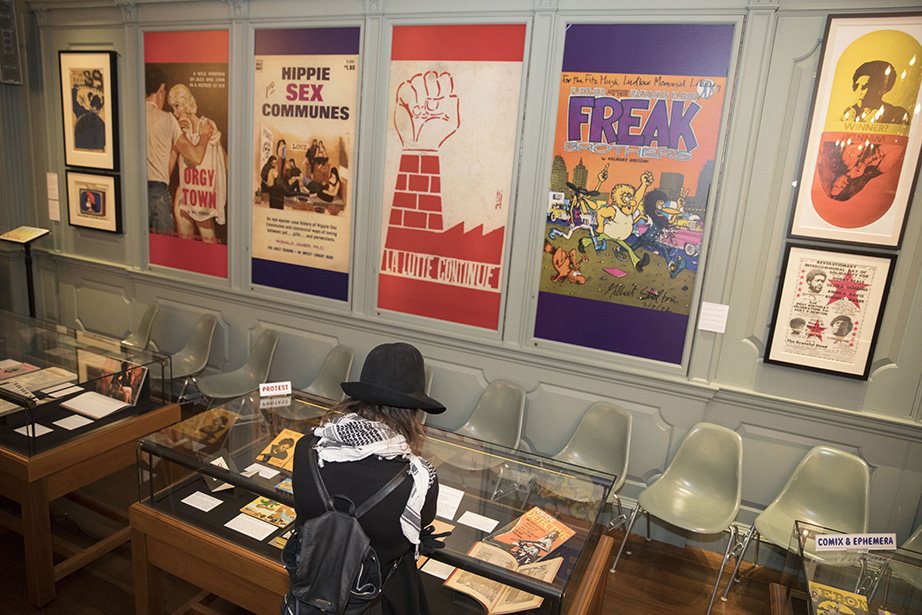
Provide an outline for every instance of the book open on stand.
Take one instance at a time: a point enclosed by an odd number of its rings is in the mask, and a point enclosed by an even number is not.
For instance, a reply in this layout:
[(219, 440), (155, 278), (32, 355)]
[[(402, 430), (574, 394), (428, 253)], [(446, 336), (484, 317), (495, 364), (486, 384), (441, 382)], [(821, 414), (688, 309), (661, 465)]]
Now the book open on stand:
[[(522, 611), (536, 608), (542, 604), (543, 598), (463, 570), (457, 568), (443, 584), (448, 587), (471, 596), (483, 605), (488, 615), (497, 615)], [(522, 565), (518, 564), (515, 557), (503, 549), (478, 541), (467, 554), (473, 557), (497, 565), (546, 582), (552, 582), (562, 562), (560, 557)]]

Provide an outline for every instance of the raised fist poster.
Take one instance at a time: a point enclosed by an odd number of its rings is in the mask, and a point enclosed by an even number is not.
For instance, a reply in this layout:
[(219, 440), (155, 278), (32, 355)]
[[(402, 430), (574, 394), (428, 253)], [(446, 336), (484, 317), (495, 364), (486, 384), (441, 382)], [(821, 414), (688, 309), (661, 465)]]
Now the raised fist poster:
[(358, 69), (361, 32), (359, 27), (264, 30), (255, 31), (254, 114), (254, 145), (251, 201), (253, 206), (252, 255), (252, 283), (345, 301), (348, 297), (354, 186), (354, 155), (358, 94)]
[(896, 16), (830, 17), (827, 26), (812, 115), (804, 152), (790, 232), (792, 236), (895, 247), (899, 247), (906, 214), (916, 179), (922, 133), (919, 115), (922, 98), (922, 14)]
[(144, 36), (145, 56), (146, 135), (150, 263), (225, 278), (228, 270), (227, 244), (228, 240), (227, 145), (229, 36), (227, 30), (202, 31), (147, 32)]
[(495, 330), (499, 324), (505, 236), (512, 186), (526, 27), (522, 25), (446, 25), (442, 26), (396, 26), (393, 30), (385, 164), (384, 217), (377, 304), (379, 308)]
[(547, 208), (541, 213), (545, 226), (535, 337), (670, 363), (681, 363), (701, 254), (709, 194), (716, 180), (715, 160), (727, 87), (727, 74), (733, 43), (733, 25), (681, 24), (569, 25), (566, 34)]

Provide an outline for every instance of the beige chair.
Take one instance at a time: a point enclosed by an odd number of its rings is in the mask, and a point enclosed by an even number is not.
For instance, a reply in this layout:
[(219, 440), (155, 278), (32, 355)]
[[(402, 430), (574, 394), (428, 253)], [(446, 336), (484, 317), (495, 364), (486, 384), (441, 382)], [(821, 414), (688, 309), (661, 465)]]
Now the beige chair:
[(121, 341), (121, 345), (141, 350), (145, 350), (149, 347), (151, 333), (154, 322), (159, 312), (160, 307), (158, 303), (153, 303), (148, 306), (143, 315), (137, 329), (130, 333), (129, 336)]
[(639, 512), (646, 511), (648, 515), (647, 531), (649, 540), (650, 514), (686, 531), (703, 534), (715, 534), (730, 530), (730, 538), (716, 580), (707, 611), (711, 611), (724, 569), (734, 551), (738, 548), (738, 531), (735, 521), (740, 506), (741, 494), (742, 441), (738, 433), (724, 427), (708, 423), (698, 423), (687, 435), (664, 473), (651, 485), (642, 491), (629, 520), (622, 543), (611, 570), (615, 571)]
[(181, 350), (171, 356), (172, 377), (176, 379), (183, 378), (183, 385), (177, 401), (179, 404), (186, 400), (185, 394), (191, 379), (197, 376), (207, 367), (217, 320), (213, 314), (203, 314), (197, 321), (187, 342)]
[(354, 360), (354, 351), (349, 347), (342, 345), (337, 345), (328, 352), (317, 375), (308, 387), (302, 389), (304, 392), (338, 402), (343, 400), (346, 396), (340, 385), (348, 379)]
[(487, 386), (482, 393), (467, 422), (454, 432), (470, 437), (515, 449), (520, 445), (525, 403), (525, 391), (519, 385), (503, 380), (496, 380)]
[(611, 494), (618, 508), (619, 516), (610, 523), (609, 529), (616, 527), (626, 520), (617, 491), (622, 487), (625, 481), (630, 447), (632, 416), (628, 411), (610, 402), (599, 401), (592, 404), (586, 411), (565, 446), (552, 458), (582, 467), (598, 470), (616, 476)]
[(255, 343), (246, 362), (241, 367), (226, 373), (209, 375), (192, 379), (199, 390), (208, 400), (208, 408), (217, 399), (228, 399), (238, 397), (254, 391), (259, 385), (267, 380), (279, 338), (278, 332), (266, 328), (261, 334)]
[(868, 464), (855, 455), (829, 447), (819, 446), (809, 451), (796, 468), (779, 494), (756, 518), (742, 546), (742, 550), (722, 599), (726, 599), (734, 580), (738, 580), (737, 576), (740, 564), (752, 539), (756, 539), (756, 563), (758, 559), (759, 536), (780, 547), (788, 550), (796, 521), (801, 521), (828, 528), (844, 534), (864, 533), (868, 530), (870, 481)]

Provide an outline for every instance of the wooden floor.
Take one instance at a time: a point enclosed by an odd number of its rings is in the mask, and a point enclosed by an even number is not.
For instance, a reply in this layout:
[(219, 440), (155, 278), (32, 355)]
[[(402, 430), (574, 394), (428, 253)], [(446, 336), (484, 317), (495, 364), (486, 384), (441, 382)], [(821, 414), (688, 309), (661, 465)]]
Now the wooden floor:
[[(656, 615), (701, 615), (705, 613), (720, 561), (720, 555), (694, 548), (680, 548), (656, 542), (648, 542), (636, 534), (631, 539), (632, 555), (623, 557), (617, 571), (609, 576), (604, 609), (605, 614)], [(134, 611), (130, 544), (124, 545), (97, 561), (60, 581), (57, 585), (57, 599), (42, 609), (34, 609), (26, 601), (22, 540), (17, 534), (0, 529), (0, 615), (131, 615)], [(777, 572), (744, 564), (745, 579), (734, 588), (727, 603), (717, 600), (712, 615), (761, 615), (768, 612), (768, 582), (777, 581)], [(101, 520), (64, 500), (55, 503), (53, 524), (56, 532), (77, 543), (91, 541), (89, 534), (104, 534), (112, 529), (109, 521)], [(185, 612), (183, 605), (200, 593), (198, 589), (176, 578), (167, 577), (165, 598), (169, 612)], [(137, 498), (133, 469), (118, 473), (115, 481), (104, 488), (107, 496), (123, 500), (126, 505)], [(218, 599), (208, 606), (215, 615), (247, 615), (248, 611)], [(95, 485), (88, 488), (90, 495), (99, 496)], [(621, 534), (617, 532), (612, 535), (620, 544)], [(9, 503), (0, 502), (0, 507), (10, 507)], [(119, 486), (113, 491), (112, 484)]]

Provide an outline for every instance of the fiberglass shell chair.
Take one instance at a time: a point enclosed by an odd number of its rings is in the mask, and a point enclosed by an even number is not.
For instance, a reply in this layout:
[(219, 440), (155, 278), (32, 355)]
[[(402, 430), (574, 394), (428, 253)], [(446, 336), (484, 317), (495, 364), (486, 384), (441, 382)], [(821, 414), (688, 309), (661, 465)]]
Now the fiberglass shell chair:
[(799, 520), (847, 534), (866, 533), (869, 521), (869, 469), (867, 463), (855, 455), (829, 447), (817, 446), (808, 452), (796, 468), (779, 494), (756, 518), (743, 544), (743, 548), (723, 597), (726, 598), (751, 539), (755, 536), (757, 548), (759, 535), (770, 543), (788, 550), (794, 528), (794, 522)]
[(172, 374), (173, 379), (184, 378), (183, 385), (177, 402), (182, 403), (185, 398), (185, 392), (191, 379), (199, 375), (208, 366), (213, 337), (217, 322), (216, 316), (209, 314), (203, 314), (197, 321), (187, 342), (183, 348), (171, 356)]
[(922, 523), (913, 533), (899, 548), (912, 551), (919, 553), (922, 553)]
[(625, 481), (630, 447), (632, 416), (628, 411), (610, 402), (599, 401), (594, 403), (587, 409), (567, 443), (553, 458), (565, 462), (615, 475), (615, 480), (611, 493), (618, 507), (619, 517), (610, 524), (609, 528), (615, 527), (626, 520), (617, 491), (621, 488)]
[(208, 400), (209, 408), (215, 399), (225, 399), (238, 397), (251, 392), (258, 388), (259, 384), (264, 383), (268, 377), (279, 336), (276, 331), (268, 329), (263, 331), (253, 346), (246, 362), (240, 367), (230, 372), (205, 376), (193, 379), (197, 388)]
[(514, 449), (519, 446), (524, 415), (525, 399), (525, 390), (518, 385), (504, 380), (496, 380), (487, 386), (482, 393), (467, 422), (454, 432), (456, 433)]
[(308, 387), (301, 389), (307, 393), (339, 402), (345, 398), (345, 394), (340, 385), (348, 379), (354, 360), (354, 351), (349, 347), (342, 345), (337, 345), (328, 352), (317, 375)]
[(150, 338), (153, 325), (160, 308), (159, 303), (153, 303), (148, 306), (143, 315), (137, 329), (129, 334), (130, 335), (121, 341), (122, 345), (145, 351), (150, 343)]
[(639, 512), (646, 511), (648, 515), (647, 531), (649, 540), (649, 514), (687, 531), (702, 534), (717, 534), (729, 529), (730, 539), (722, 561), (708, 607), (709, 614), (713, 605), (724, 569), (737, 545), (738, 530), (734, 522), (740, 508), (741, 494), (742, 440), (738, 433), (724, 427), (708, 423), (699, 423), (692, 428), (679, 447), (674, 457), (659, 479), (641, 492), (627, 525), (622, 543), (611, 569), (614, 573)]

